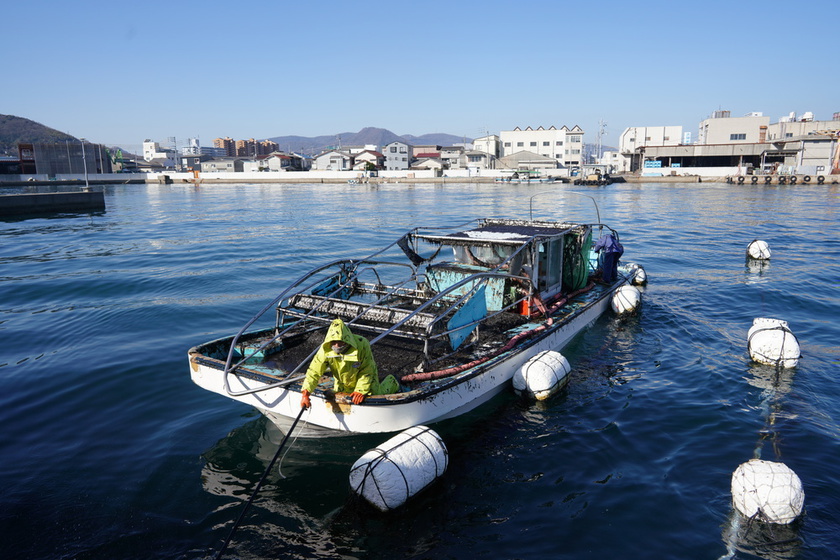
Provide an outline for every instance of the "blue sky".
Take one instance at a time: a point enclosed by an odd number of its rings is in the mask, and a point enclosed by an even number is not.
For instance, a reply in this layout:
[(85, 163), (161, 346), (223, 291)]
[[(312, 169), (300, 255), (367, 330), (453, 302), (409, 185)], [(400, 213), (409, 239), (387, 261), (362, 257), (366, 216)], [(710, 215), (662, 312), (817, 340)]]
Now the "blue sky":
[(447, 133), (472, 137), (520, 127), (582, 126), (586, 142), (595, 142), (600, 121), (606, 122), (605, 144), (617, 145), (619, 134), (629, 126), (681, 125), (696, 138), (697, 124), (718, 109), (730, 110), (733, 117), (760, 111), (774, 122), (787, 113), (811, 111), (821, 121), (840, 110), (840, 77), (834, 45), (840, 5), (836, 0), (797, 2), (737, 0), (690, 3), (675, 1), (459, 1), (389, 2), (172, 1), (168, 2), (33, 1), (7, 3), (2, 9), (4, 50), (8, 58), (0, 92), (0, 112), (27, 118), (91, 141), (137, 149), (146, 137), (165, 144), (168, 138), (199, 137), (204, 146), (217, 137), (256, 138), (290, 135), (313, 136), (357, 131), (366, 126), (386, 128), (398, 134)]

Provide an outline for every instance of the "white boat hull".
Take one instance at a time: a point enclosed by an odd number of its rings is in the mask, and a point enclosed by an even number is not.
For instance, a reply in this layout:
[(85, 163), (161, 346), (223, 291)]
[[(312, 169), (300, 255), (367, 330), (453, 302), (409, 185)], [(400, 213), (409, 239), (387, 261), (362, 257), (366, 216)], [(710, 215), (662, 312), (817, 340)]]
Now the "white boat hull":
[[(548, 329), (547, 333), (530, 344), (516, 347), (475, 368), (479, 373), (473, 375), (468, 371), (453, 377), (451, 383), (442, 383), (440, 389), (411, 400), (400, 394), (399, 398), (370, 398), (360, 405), (330, 402), (317, 393), (310, 396), (312, 406), (303, 416), (301, 422), (306, 428), (301, 435), (306, 436), (396, 432), (417, 425), (427, 425), (460, 415), (473, 409), (488, 401), (508, 387), (514, 372), (537, 353), (547, 350), (559, 350), (610, 307), (612, 291), (607, 291), (580, 313), (557, 327)], [(272, 388), (241, 395), (234, 394), (264, 387), (265, 383), (233, 374), (227, 376), (231, 394), (226, 391), (223, 371), (191, 360), (191, 375), (193, 382), (205, 389), (257, 408), (281, 429), (288, 428), (300, 412), (301, 395), (299, 391), (285, 388)]]

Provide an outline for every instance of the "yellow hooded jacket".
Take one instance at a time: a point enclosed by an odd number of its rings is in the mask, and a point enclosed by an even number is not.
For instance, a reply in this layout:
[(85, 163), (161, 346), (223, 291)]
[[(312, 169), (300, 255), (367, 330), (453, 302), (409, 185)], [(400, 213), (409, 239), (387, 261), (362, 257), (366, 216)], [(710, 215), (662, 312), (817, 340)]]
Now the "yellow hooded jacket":
[[(354, 335), (341, 319), (335, 319), (331, 324), (321, 346), (309, 365), (302, 389), (312, 393), (329, 367), (334, 378), (334, 391), (344, 393), (357, 392), (367, 396), (383, 394), (383, 388), (389, 393), (399, 389), (396, 379), (389, 375), (383, 383), (387, 387), (381, 387), (376, 366), (368, 340), (362, 336)], [(337, 354), (332, 351), (331, 344), (337, 340), (346, 343), (349, 347), (343, 354)]]

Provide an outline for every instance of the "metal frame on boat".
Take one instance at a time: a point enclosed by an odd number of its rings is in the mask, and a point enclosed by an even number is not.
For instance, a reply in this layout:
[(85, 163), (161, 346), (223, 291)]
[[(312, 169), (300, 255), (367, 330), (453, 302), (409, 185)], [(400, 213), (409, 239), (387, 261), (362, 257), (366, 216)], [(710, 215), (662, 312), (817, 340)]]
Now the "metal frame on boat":
[[(416, 228), (367, 258), (339, 260), (315, 268), (290, 285), (235, 335), (202, 344), (189, 350), (192, 380), (203, 388), (253, 406), (283, 428), (300, 413), (301, 385), (307, 368), (332, 320), (340, 317), (354, 333), (368, 338), (381, 377), (392, 373), (400, 382), (400, 392), (368, 397), (360, 404), (353, 404), (346, 394), (332, 392), (332, 378), (325, 375), (311, 397), (312, 407), (304, 416), (308, 429), (324, 428), (327, 434), (393, 432), (454, 417), (481, 405), (507, 387), (514, 372), (537, 353), (561, 347), (608, 308), (614, 291), (635, 275), (635, 267), (618, 265), (618, 275), (602, 274), (603, 262), (591, 251), (593, 227), (617, 238), (618, 233), (604, 225), (532, 220), (482, 219), (450, 228)], [(259, 329), (256, 325), (271, 310), (275, 311), (274, 324)]]

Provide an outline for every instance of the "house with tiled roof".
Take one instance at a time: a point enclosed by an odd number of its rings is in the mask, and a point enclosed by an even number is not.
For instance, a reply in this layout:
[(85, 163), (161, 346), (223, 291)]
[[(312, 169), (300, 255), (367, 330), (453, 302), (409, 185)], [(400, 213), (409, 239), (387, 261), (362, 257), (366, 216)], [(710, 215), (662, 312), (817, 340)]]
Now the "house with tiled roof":
[(342, 171), (351, 170), (353, 166), (354, 157), (350, 154), (346, 152), (335, 150), (329, 150), (314, 157), (313, 169), (320, 170)]
[(365, 150), (354, 155), (353, 169), (363, 171), (374, 169), (383, 169), (385, 164), (385, 156), (380, 152), (373, 150)]

